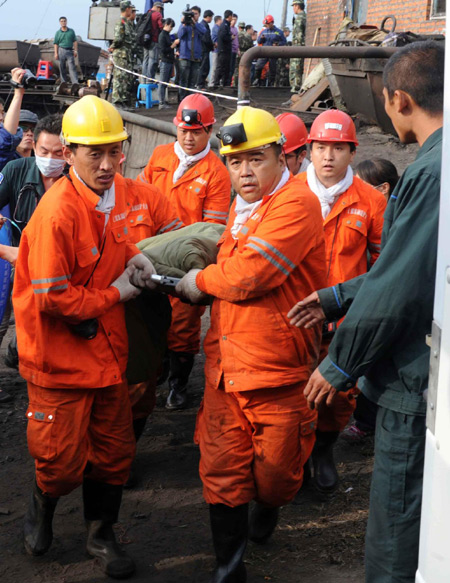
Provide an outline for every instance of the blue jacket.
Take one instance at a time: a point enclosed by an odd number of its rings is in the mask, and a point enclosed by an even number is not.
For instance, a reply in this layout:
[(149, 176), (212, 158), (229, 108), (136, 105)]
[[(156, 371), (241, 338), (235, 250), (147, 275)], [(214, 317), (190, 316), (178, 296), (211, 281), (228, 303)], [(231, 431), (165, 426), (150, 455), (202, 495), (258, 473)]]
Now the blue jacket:
[(203, 25), (197, 22), (193, 25), (188, 26), (181, 24), (178, 30), (178, 37), (180, 40), (179, 50), (180, 54), (180, 59), (195, 60), (201, 61), (202, 57), (202, 39), (206, 31)]
[(22, 157), (16, 150), (21, 141), (23, 136), (23, 132), (20, 127), (15, 135), (10, 134), (3, 126), (0, 126), (0, 172), (8, 162), (14, 160), (18, 159)]
[(282, 30), (274, 26), (272, 29), (263, 29), (258, 36), (257, 40), (257, 44), (261, 44), (264, 46), (279, 46), (286, 45), (287, 41)]
[[(220, 27), (218, 24), (214, 24), (213, 28), (212, 26), (211, 36), (213, 43), (217, 43), (218, 39), (218, 32)], [(217, 47), (212, 51), (215, 53), (219, 52)]]

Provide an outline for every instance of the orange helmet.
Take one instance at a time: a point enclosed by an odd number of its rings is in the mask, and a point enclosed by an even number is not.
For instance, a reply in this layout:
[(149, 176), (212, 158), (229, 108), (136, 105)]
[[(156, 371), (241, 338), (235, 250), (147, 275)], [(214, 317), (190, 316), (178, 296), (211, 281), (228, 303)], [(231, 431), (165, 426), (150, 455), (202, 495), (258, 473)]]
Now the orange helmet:
[(270, 23), (274, 23), (274, 17), (272, 15), (268, 14), (264, 19), (263, 21), (263, 25), (270, 24)]
[(309, 143), (313, 141), (336, 142), (351, 142), (358, 146), (358, 141), (356, 135), (356, 130), (353, 121), (349, 115), (339, 110), (327, 110), (319, 115), (312, 124), (308, 138)]
[(210, 125), (214, 124), (216, 120), (214, 116), (214, 108), (212, 103), (205, 95), (194, 93), (184, 98), (178, 106), (177, 114), (173, 121), (176, 126), (187, 129), (200, 129)]
[(283, 150), (286, 155), (306, 144), (308, 137), (308, 133), (305, 125), (299, 117), (293, 113), (286, 112), (277, 116), (276, 118), (281, 130), (285, 137), (286, 141), (283, 146)]

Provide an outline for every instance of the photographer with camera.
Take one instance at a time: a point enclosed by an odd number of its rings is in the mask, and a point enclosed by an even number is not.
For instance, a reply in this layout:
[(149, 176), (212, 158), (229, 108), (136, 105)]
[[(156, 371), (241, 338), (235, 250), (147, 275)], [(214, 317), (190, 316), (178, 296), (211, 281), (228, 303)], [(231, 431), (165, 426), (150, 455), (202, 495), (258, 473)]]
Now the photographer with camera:
[(20, 374), (28, 381), (27, 439), (30, 453), (35, 460), (35, 478), (30, 502), (24, 525), (24, 542), (27, 553), (36, 556), (46, 553), (52, 544), (52, 519), (59, 497), (68, 494), (79, 486), (83, 486), (84, 516), (87, 528), (87, 552), (100, 560), (104, 572), (114, 578), (130, 577), (135, 569), (134, 561), (118, 546), (113, 529), (120, 509), (123, 485), (127, 480), (135, 449), (131, 410), (125, 373), (128, 355), (128, 345), (123, 303), (139, 295), (141, 287), (152, 288), (153, 265), (128, 238), (127, 217), (129, 186), (119, 172), (123, 143), (128, 137), (121, 116), (114, 106), (96, 96), (88, 95), (73, 103), (64, 113), (61, 136), (64, 158), (71, 167), (68, 176), (59, 180), (46, 192), (23, 233), (16, 268), (13, 301), (16, 319)]
[[(203, 47), (202, 40), (206, 32), (204, 25), (198, 22), (200, 16), (201, 10), (198, 6), (194, 6), (190, 9), (188, 4), (182, 16), (182, 22), (178, 30), (178, 37), (180, 40), (179, 50), (180, 54), (179, 62), (180, 72), (180, 85), (187, 88), (194, 88), (197, 82), (200, 65), (202, 58)], [(179, 89), (179, 101), (185, 98), (189, 92), (184, 89)]]
[(33, 145), (33, 132), (38, 121), (37, 115), (30, 111), (21, 109), (23, 98), (27, 84), (31, 84), (35, 78), (30, 71), (19, 68), (14, 68), (11, 72), (11, 84), (14, 88), (14, 94), (8, 110), (5, 116), (3, 125), (0, 128), (0, 172), (9, 161), (31, 156)]

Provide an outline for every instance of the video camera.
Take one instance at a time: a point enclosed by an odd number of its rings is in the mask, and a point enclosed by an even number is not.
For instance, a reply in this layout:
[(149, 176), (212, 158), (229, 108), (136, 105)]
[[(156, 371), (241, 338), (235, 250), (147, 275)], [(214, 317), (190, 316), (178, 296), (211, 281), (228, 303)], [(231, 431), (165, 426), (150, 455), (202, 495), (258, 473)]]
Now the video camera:
[(187, 26), (189, 26), (193, 24), (194, 18), (194, 12), (190, 9), (190, 5), (188, 4), (187, 3), (185, 11), (182, 12), (183, 18), (183, 23)]
[(38, 81), (36, 77), (29, 69), (25, 69), (25, 72), (22, 79), (21, 83), (16, 82), (11, 79), (9, 84), (15, 88), (31, 88), (36, 86)]

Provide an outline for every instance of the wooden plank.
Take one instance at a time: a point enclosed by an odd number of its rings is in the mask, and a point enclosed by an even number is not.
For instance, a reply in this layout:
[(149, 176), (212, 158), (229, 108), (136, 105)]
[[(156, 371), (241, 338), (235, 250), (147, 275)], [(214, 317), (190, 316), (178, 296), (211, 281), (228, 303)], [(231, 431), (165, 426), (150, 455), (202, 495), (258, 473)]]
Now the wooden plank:
[(307, 91), (289, 108), (293, 111), (307, 111), (320, 97), (325, 90), (329, 88), (329, 82), (326, 76), (320, 80), (318, 84)]

